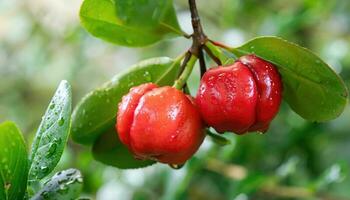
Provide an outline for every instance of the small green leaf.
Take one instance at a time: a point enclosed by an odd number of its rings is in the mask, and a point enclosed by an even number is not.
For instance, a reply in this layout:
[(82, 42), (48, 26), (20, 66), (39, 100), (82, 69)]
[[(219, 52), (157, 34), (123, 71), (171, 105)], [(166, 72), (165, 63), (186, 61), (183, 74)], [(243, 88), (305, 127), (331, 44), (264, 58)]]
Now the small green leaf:
[(66, 144), (69, 134), (70, 130), (71, 118), (71, 103), (72, 99), (71, 94), (71, 87), (67, 81), (62, 81), (60, 84), (51, 101), (42, 120), (32, 145), (31, 157), (30, 158), (31, 164), (29, 172), (29, 180), (32, 181), (40, 180), (50, 173), (56, 166), (60, 159)]
[(318, 57), (310, 51), (304, 48), (276, 37), (259, 37), (248, 42), (240, 47), (232, 49), (232, 52), (238, 56), (249, 54), (255, 54), (260, 57), (275, 64), (282, 76), (284, 87), (284, 98), (294, 111), (304, 118), (308, 120), (321, 122), (333, 119), (340, 115), (344, 109), (347, 103), (348, 92), (341, 78), (324, 62)]
[(75, 169), (70, 169), (62, 171), (61, 171), (57, 173), (46, 182), (43, 187), (35, 196), (30, 199), (32, 200), (50, 200), (77, 199), (79, 196), (82, 190), (83, 186), (83, 178), (79, 170)]
[(176, 78), (180, 65), (180, 61), (164, 57), (160, 58), (155, 58), (143, 61), (137, 64), (127, 71), (116, 76), (109, 82), (108, 82), (99, 88), (86, 95), (80, 102), (75, 109), (72, 116), (72, 136), (75, 141), (82, 144), (93, 144), (95, 140), (99, 137), (99, 135), (114, 127), (118, 104), (123, 96), (133, 87), (143, 83), (152, 82), (156, 83), (161, 86), (168, 85), (172, 85)]
[(213, 141), (217, 144), (221, 146), (223, 146), (231, 144), (231, 141), (224, 137), (214, 133), (207, 129), (206, 128), (206, 132), (208, 136), (210, 136)]
[(113, 127), (112, 129), (101, 135), (96, 141), (93, 146), (92, 152), (95, 159), (105, 164), (109, 165), (114, 166), (121, 169), (130, 169), (139, 168), (151, 165), (156, 162), (150, 160), (144, 161), (135, 159), (129, 151), (126, 146), (123, 145), (120, 141), (117, 134)]
[(164, 38), (182, 35), (182, 31), (180, 30), (174, 9), (171, 0), (161, 0), (157, 1), (151, 0), (140, 1), (136, 0), (84, 0), (80, 10), (80, 16), (82, 25), (93, 35), (97, 37), (116, 44), (132, 47), (144, 46), (152, 44)]
[(20, 131), (13, 122), (5, 122), (0, 125), (0, 188), (0, 199), (7, 200), (12, 200), (23, 199), (25, 192), (27, 183), (28, 171), (28, 157), (23, 137)]

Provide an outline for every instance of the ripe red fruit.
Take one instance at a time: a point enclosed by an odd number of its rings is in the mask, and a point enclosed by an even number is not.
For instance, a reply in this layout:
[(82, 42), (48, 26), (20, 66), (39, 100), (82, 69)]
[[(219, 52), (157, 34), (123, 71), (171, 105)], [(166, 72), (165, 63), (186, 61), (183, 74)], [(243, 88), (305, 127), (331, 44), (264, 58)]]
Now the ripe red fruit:
[(132, 88), (128, 94), (123, 97), (119, 105), (116, 128), (122, 143), (126, 145), (136, 158), (141, 159), (149, 159), (158, 161), (163, 163), (174, 164), (183, 164), (197, 151), (205, 136), (200, 115), (191, 98), (180, 91), (174, 88), (167, 86), (159, 88), (156, 84), (148, 83)]
[(198, 106), (204, 121), (210, 126), (214, 128), (219, 132), (232, 131), (238, 134), (255, 131), (264, 132), (268, 129), (270, 123), (277, 113), (281, 102), (282, 94), (282, 85), (280, 76), (274, 65), (253, 55), (248, 55), (240, 58), (233, 64), (228, 66), (221, 66), (213, 68), (207, 71), (202, 78), (196, 98), (196, 102)]

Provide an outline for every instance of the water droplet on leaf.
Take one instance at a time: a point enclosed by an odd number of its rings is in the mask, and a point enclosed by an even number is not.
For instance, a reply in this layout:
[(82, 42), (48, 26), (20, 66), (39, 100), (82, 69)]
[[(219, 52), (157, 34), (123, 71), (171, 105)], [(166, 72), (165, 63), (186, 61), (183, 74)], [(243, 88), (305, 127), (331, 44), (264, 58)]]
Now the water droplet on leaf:
[(58, 122), (58, 125), (61, 126), (63, 125), (65, 121), (63, 117), (61, 117)]

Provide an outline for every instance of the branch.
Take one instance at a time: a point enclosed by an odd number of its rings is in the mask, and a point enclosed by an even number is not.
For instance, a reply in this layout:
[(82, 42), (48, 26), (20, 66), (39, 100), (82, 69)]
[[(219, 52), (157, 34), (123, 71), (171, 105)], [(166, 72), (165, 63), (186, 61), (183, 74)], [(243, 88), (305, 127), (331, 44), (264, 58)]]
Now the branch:
[(201, 48), (199, 52), (199, 56), (200, 72), (202, 78), (207, 69), (206, 68), (205, 60), (204, 57), (203, 48)]
[(185, 68), (185, 67), (187, 64), (191, 56), (191, 52), (189, 51), (187, 51), (185, 55), (185, 57), (180, 67), (179, 71), (177, 75), (177, 78), (181, 77), (180, 76), (183, 72)]
[(206, 46), (204, 44), (203, 48), (206, 52), (217, 65), (221, 66), (222, 64), (221, 60), (216, 56), (215, 56), (211, 50)]
[(199, 57), (202, 46), (204, 45), (207, 40), (207, 38), (203, 31), (199, 16), (195, 0), (189, 0), (189, 4), (190, 8), (192, 23), (193, 31), (194, 31), (192, 36), (193, 42), (191, 49), (191, 53), (196, 56)]

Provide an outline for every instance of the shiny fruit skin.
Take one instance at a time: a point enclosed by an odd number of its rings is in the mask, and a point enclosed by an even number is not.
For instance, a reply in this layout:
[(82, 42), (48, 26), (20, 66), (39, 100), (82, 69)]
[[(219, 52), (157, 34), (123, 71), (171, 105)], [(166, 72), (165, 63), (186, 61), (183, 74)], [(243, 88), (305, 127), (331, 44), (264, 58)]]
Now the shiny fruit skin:
[(268, 62), (253, 55), (248, 55), (240, 58), (239, 61), (245, 65), (250, 68), (256, 81), (259, 96), (258, 99), (256, 111), (256, 120), (253, 126), (248, 131), (256, 131), (265, 132), (268, 128), (270, 123), (276, 115), (278, 113), (282, 98), (283, 85), (281, 81), (281, 77), (276, 68), (273, 64)]
[(124, 96), (119, 106), (116, 128), (120, 139), (138, 159), (149, 159), (158, 161), (163, 163), (174, 164), (183, 164), (195, 153), (203, 141), (205, 135), (203, 129), (203, 125), (198, 110), (191, 99), (179, 90), (168, 86), (163, 87), (159, 87), (152, 83), (148, 83), (132, 88), (128, 94)]
[(218, 66), (207, 71), (202, 78), (196, 98), (196, 102), (199, 108), (202, 117), (205, 122), (219, 132), (231, 131), (238, 134), (242, 134), (255, 131), (264, 132), (267, 130), (271, 121), (278, 112), (282, 97), (282, 84), (280, 76), (274, 65), (253, 55), (248, 55), (240, 58), (233, 64), (228, 66)]

